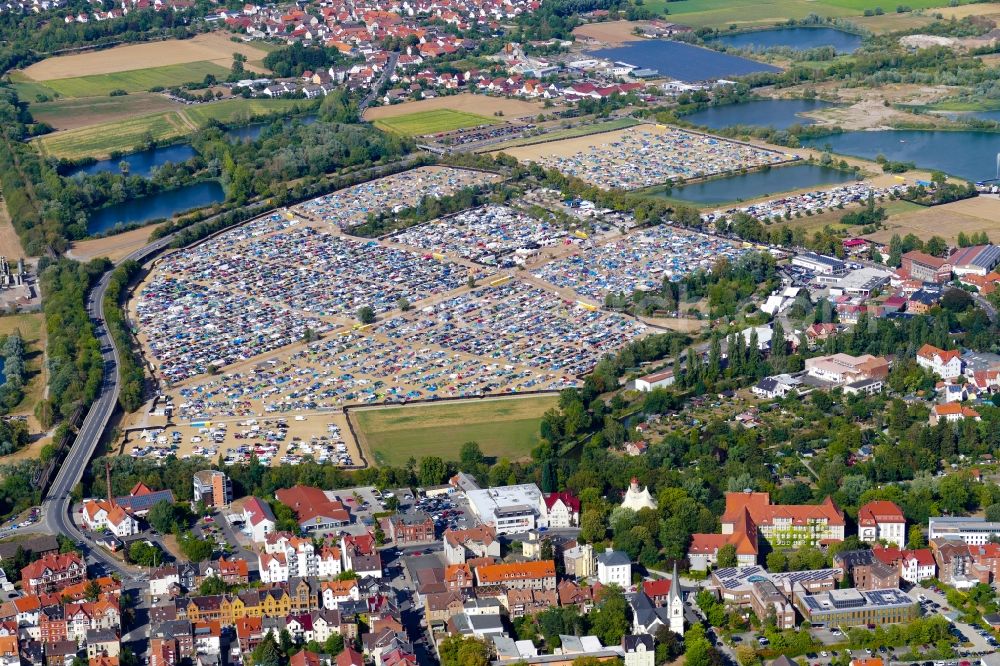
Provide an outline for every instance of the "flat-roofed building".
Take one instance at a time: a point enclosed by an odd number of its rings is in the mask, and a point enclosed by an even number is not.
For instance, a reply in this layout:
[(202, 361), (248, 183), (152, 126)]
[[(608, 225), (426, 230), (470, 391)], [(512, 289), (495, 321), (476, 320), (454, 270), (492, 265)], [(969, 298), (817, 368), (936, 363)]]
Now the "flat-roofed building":
[(545, 514), (542, 494), (537, 485), (532, 483), (467, 491), (466, 494), (473, 512), (482, 523), (492, 526), (497, 534), (505, 534), (526, 532), (540, 526), (545, 526), (542, 519)]
[(794, 602), (804, 619), (814, 625), (841, 627), (893, 624), (911, 622), (920, 615), (918, 604), (897, 588), (862, 591), (855, 588), (831, 590), (813, 594), (803, 590), (795, 590), (794, 595)]
[(956, 539), (968, 545), (982, 545), (988, 543), (991, 539), (1000, 535), (1000, 522), (991, 522), (977, 517), (931, 517), (928, 521), (928, 541), (936, 539)]

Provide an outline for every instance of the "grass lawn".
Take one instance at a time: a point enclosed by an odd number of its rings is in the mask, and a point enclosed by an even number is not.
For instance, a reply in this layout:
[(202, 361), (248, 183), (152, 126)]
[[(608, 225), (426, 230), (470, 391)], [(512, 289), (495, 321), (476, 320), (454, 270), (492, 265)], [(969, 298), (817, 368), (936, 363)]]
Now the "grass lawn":
[[(773, 24), (793, 19), (800, 19), (812, 14), (834, 17), (861, 16), (865, 10), (881, 7), (888, 12), (894, 11), (895, 6), (874, 0), (682, 0), (671, 2), (664, 0), (650, 0), (644, 5), (654, 12), (666, 11), (680, 23), (698, 27), (706, 26), (724, 29), (731, 25), (742, 27), (757, 25)], [(915, 10), (946, 6), (947, 2), (943, 0), (916, 0), (905, 4)]]
[(31, 413), (36, 405), (43, 397), (45, 386), (43, 366), (44, 352), (46, 341), (44, 326), (44, 315), (40, 313), (0, 316), (0, 335), (5, 336), (19, 330), (25, 344), (26, 355), (25, 359), (28, 377), (24, 392), (24, 397), (21, 403), (10, 413)]
[(274, 114), (285, 114), (303, 106), (303, 100), (269, 100), (257, 99), (247, 100), (240, 98), (202, 105), (191, 106), (182, 110), (150, 114), (108, 123), (59, 132), (44, 136), (33, 142), (43, 154), (74, 159), (89, 156), (101, 158), (116, 150), (126, 152), (143, 143), (147, 131), (158, 141), (168, 140), (187, 135), (204, 125), (211, 119), (227, 122)]
[(460, 446), (469, 441), (476, 441), (486, 456), (519, 459), (527, 456), (539, 440), (540, 417), (559, 402), (557, 395), (522, 398), (490, 399), (471, 402), (448, 403), (356, 411), (351, 414), (360, 436), (372, 453), (377, 464), (403, 466), (410, 457), (439, 456), (446, 460), (457, 460)]
[(556, 140), (574, 138), (602, 132), (614, 131), (627, 128), (639, 124), (636, 120), (629, 118), (621, 118), (602, 122), (557, 130), (536, 136), (521, 138), (489, 146), (482, 152), (495, 152), (504, 149), (536, 144)]
[(44, 83), (45, 87), (49, 88), (66, 97), (88, 97), (108, 95), (113, 90), (120, 89), (130, 92), (141, 92), (157, 86), (168, 87), (196, 81), (201, 82), (207, 74), (211, 74), (223, 81), (230, 70), (210, 62), (204, 61), (191, 63), (124, 71), (111, 74), (101, 74), (50, 80)]
[(465, 112), (446, 109), (435, 109), (390, 118), (380, 119), (374, 124), (381, 130), (409, 136), (416, 136), (450, 131), (454, 130), (498, 123), (497, 119)]

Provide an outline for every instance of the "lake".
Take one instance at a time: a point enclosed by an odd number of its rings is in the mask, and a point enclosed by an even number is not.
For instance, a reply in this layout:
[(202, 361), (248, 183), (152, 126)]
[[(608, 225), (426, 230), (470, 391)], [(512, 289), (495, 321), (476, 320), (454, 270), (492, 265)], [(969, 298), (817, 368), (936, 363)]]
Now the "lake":
[(674, 188), (668, 194), (663, 187), (648, 193), (668, 197), (698, 204), (714, 204), (755, 199), (761, 197), (783, 193), (788, 191), (816, 186), (851, 182), (855, 180), (854, 174), (837, 169), (811, 164), (799, 164), (785, 167), (777, 167), (762, 171), (701, 182)]
[(189, 144), (177, 144), (129, 154), (116, 159), (110, 159), (100, 160), (88, 166), (80, 167), (70, 172), (68, 176), (89, 175), (107, 171), (119, 173), (119, 164), (123, 161), (129, 165), (129, 174), (146, 177), (150, 176), (153, 169), (168, 162), (179, 163), (186, 161), (197, 154), (193, 147)]
[(720, 129), (736, 125), (771, 127), (778, 129), (785, 129), (796, 124), (805, 125), (815, 123), (812, 119), (802, 117), (798, 114), (829, 108), (834, 104), (818, 100), (790, 99), (769, 99), (767, 100), (755, 100), (742, 103), (711, 107), (682, 117), (685, 121), (713, 129)]
[(106, 207), (94, 211), (88, 223), (88, 234), (98, 234), (106, 232), (118, 225), (142, 224), (156, 219), (169, 218), (178, 213), (225, 201), (225, 191), (217, 181), (207, 181)]
[(827, 46), (832, 46), (837, 53), (851, 53), (860, 47), (862, 40), (861, 36), (838, 29), (825, 27), (786, 27), (724, 35), (712, 38), (708, 41), (734, 48), (760, 50), (778, 47), (785, 47), (800, 51)]
[(669, 40), (643, 40), (627, 43), (620, 47), (603, 49), (593, 52), (592, 55), (658, 71), (662, 75), (685, 81), (699, 81), (740, 76), (761, 72), (778, 72), (780, 68), (741, 57), (726, 54), (701, 47)]
[(848, 132), (804, 141), (809, 146), (823, 149), (828, 143), (834, 152), (871, 159), (880, 154), (893, 161), (913, 162), (920, 168), (941, 170), (948, 174), (973, 181), (991, 179), (996, 176), (997, 156), (1000, 151), (1000, 133), (976, 131), (888, 130)]
[[(252, 141), (257, 139), (265, 128), (270, 124), (270, 121), (265, 121), (231, 129), (226, 132), (227, 138), (234, 141)], [(310, 114), (295, 118), (290, 118), (285, 121), (286, 125), (290, 124), (296, 120), (300, 121), (303, 125), (310, 125), (317, 122), (318, 118), (316, 114)]]

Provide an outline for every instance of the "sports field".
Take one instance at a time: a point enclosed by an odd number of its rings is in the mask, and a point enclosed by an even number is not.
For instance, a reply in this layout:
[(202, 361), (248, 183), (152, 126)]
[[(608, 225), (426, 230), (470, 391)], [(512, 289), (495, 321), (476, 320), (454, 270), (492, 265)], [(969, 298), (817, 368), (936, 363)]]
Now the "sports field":
[[(812, 14), (833, 17), (861, 16), (866, 9), (874, 9), (883, 5), (877, 0), (682, 0), (669, 3), (665, 0), (648, 0), (645, 6), (655, 13), (668, 9), (671, 20), (696, 27), (712, 27), (724, 29), (731, 25), (743, 26), (771, 24), (783, 22), (789, 19), (800, 19)], [(915, 0), (906, 4), (914, 10), (948, 6), (947, 0)]]
[(446, 460), (457, 460), (461, 445), (469, 441), (476, 441), (486, 456), (515, 460), (526, 457), (538, 442), (540, 420), (545, 411), (557, 405), (558, 397), (553, 395), (521, 398), (504, 398), (475, 401), (353, 411), (350, 415), (364, 446), (373, 454), (376, 464), (404, 466), (410, 457), (438, 456)]
[(410, 136), (417, 136), (445, 132), (484, 125), (497, 124), (498, 119), (466, 112), (447, 109), (436, 109), (387, 118), (383, 118), (375, 121), (376, 127), (385, 131)]
[(143, 92), (155, 87), (168, 87), (202, 81), (206, 75), (211, 74), (223, 81), (229, 74), (229, 69), (207, 61), (138, 69), (106, 74), (98, 74), (50, 80), (44, 81), (44, 86), (65, 97), (84, 97), (105, 96), (115, 90), (124, 90), (128, 92)]
[(273, 100), (257, 99), (247, 100), (240, 98), (207, 104), (186, 107), (182, 110), (157, 113), (49, 134), (33, 142), (43, 154), (74, 159), (89, 156), (97, 158), (106, 156), (113, 151), (129, 151), (143, 142), (147, 132), (158, 141), (171, 139), (189, 134), (203, 126), (211, 119), (227, 122), (272, 114), (286, 114), (308, 103), (301, 100)]

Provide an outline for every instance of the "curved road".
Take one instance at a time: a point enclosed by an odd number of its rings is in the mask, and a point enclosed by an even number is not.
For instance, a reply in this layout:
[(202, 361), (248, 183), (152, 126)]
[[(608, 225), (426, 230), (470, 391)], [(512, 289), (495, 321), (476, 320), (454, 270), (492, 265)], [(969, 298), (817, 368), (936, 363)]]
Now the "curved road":
[[(42, 504), (43, 519), (41, 523), (51, 534), (63, 534), (83, 545), (85, 553), (120, 574), (125, 579), (135, 579), (138, 569), (122, 563), (96, 544), (89, 535), (77, 528), (71, 516), (73, 489), (80, 481), (116, 407), (119, 391), (119, 364), (118, 351), (105, 326), (103, 300), (112, 272), (108, 271), (88, 294), (87, 311), (95, 325), (95, 334), (100, 344), (104, 361), (104, 377), (98, 396), (90, 408), (69, 451), (59, 469)], [(142, 261), (161, 250), (171, 242), (173, 236), (166, 236), (132, 253), (121, 261), (131, 260)]]

